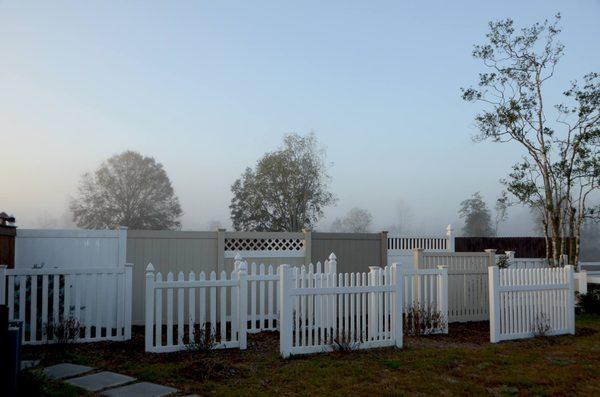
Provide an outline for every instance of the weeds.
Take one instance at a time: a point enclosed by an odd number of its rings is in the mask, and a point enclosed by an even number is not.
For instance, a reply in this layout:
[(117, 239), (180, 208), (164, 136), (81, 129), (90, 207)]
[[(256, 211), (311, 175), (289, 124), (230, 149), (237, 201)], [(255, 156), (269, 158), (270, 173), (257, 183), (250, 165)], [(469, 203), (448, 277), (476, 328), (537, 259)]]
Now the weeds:
[(45, 325), (45, 332), (49, 340), (53, 340), (56, 344), (67, 344), (75, 342), (80, 336), (81, 325), (78, 319), (70, 316), (66, 319), (61, 320), (57, 323), (52, 322)]
[(539, 314), (541, 315), (537, 315), (535, 321), (533, 325), (533, 331), (534, 337), (539, 338), (544, 338), (548, 336), (552, 328), (549, 317), (544, 313)]
[(446, 328), (446, 324), (445, 315), (440, 311), (435, 309), (429, 304), (425, 306), (420, 305), (418, 302), (413, 302), (413, 305), (407, 310), (403, 316), (403, 324), (405, 333), (410, 335), (417, 336), (427, 335), (438, 332)]
[(193, 333), (190, 337), (189, 345), (187, 345), (187, 349), (192, 352), (205, 352), (213, 349), (216, 345), (216, 330), (207, 323), (194, 327)]
[[(342, 330), (340, 330), (333, 339), (332, 347), (334, 351), (341, 352), (348, 352), (353, 351), (358, 349), (360, 345), (360, 342), (353, 340), (350, 334), (347, 333)], [(333, 330), (330, 331), (333, 332)]]

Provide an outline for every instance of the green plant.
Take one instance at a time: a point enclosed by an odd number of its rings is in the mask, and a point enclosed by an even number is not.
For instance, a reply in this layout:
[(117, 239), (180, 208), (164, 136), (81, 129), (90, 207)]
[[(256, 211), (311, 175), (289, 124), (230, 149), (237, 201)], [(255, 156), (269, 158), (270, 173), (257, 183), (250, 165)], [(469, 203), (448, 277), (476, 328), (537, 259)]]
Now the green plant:
[(540, 313), (542, 314), (537, 315), (535, 321), (533, 325), (533, 332), (534, 336), (539, 338), (543, 338), (547, 337), (552, 328), (549, 317), (544, 313)]
[(508, 268), (510, 264), (507, 255), (501, 255), (498, 257), (497, 264), (498, 268), (503, 269), (504, 269)]
[(600, 314), (600, 284), (588, 284), (588, 290), (586, 294), (581, 294), (577, 293), (577, 299), (578, 301), (577, 306), (578, 310), (584, 313), (589, 314)]
[(431, 334), (446, 328), (446, 322), (445, 315), (440, 311), (433, 308), (431, 304), (421, 305), (417, 302), (413, 302), (412, 306), (407, 309), (403, 316), (403, 320), (404, 332), (409, 335), (418, 336)]
[(193, 333), (190, 337), (190, 340), (187, 346), (187, 350), (193, 352), (205, 352), (213, 349), (216, 345), (216, 330), (207, 323), (202, 324), (194, 327)]
[[(348, 352), (353, 351), (358, 349), (360, 345), (360, 342), (353, 340), (350, 334), (342, 330), (338, 330), (340, 331), (333, 337), (333, 341), (332, 346), (333, 350), (339, 352)], [(331, 332), (335, 332), (332, 329)]]
[(80, 322), (77, 318), (69, 317), (56, 323), (52, 322), (45, 325), (45, 331), (47, 336), (49, 340), (53, 340), (56, 344), (66, 344), (71, 343), (79, 339), (81, 328)]

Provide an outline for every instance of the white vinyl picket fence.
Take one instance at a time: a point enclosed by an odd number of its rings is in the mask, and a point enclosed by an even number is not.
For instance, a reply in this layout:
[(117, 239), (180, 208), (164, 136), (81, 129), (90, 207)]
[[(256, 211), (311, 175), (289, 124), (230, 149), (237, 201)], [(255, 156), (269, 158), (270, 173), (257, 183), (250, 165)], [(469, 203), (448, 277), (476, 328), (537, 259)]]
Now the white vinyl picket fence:
[(150, 264), (146, 267), (145, 348), (147, 352), (172, 352), (185, 349), (208, 333), (215, 343), (214, 348), (246, 348), (247, 312), (247, 300), (240, 297), (247, 297), (247, 270), (244, 263), (229, 276), (223, 271), (218, 278), (214, 271), (207, 277), (202, 271), (197, 278), (194, 272), (190, 272), (186, 281), (183, 271), (179, 273), (176, 281), (172, 272), (168, 273), (165, 280), (160, 272), (154, 274), (154, 266)]
[(132, 265), (128, 264), (124, 266), (92, 268), (88, 267), (76, 268), (6, 269), (6, 266), (0, 266), (0, 304), (7, 304), (9, 312), (9, 320), (19, 320), (24, 322), (23, 343), (28, 344), (52, 343), (57, 341), (56, 335), (68, 331), (73, 334), (73, 342), (87, 342), (105, 340), (127, 340), (131, 338), (132, 271)]
[(342, 344), (361, 349), (377, 347), (393, 346), (402, 347), (403, 339), (402, 333), (403, 281), (398, 264), (371, 271), (367, 277), (367, 273), (321, 274), (316, 277), (312, 274), (301, 271), (295, 277), (292, 269), (284, 264), (280, 269), (280, 354), (285, 358), (293, 354), (307, 354), (332, 350), (335, 344)]
[(574, 334), (574, 281), (573, 266), (568, 265), (562, 268), (512, 269), (499, 269), (496, 265), (488, 268), (489, 286), (490, 318), (490, 342), (495, 343), (500, 341), (531, 337), (542, 332), (548, 335), (555, 335), (569, 333)]
[[(235, 272), (241, 263), (246, 263), (247, 267), (249, 271), (247, 279), (248, 283), (248, 320), (249, 324), (248, 333), (255, 333), (263, 331), (278, 331), (279, 305), (278, 289), (279, 287), (279, 266), (274, 269), (273, 265), (269, 265), (252, 263), (248, 267), (247, 263), (240, 254), (235, 255), (234, 270)], [(331, 253), (329, 257), (323, 265), (318, 261), (315, 266), (312, 263), (307, 266), (303, 265), (294, 267), (296, 273), (303, 270), (308, 273), (313, 274), (315, 278), (322, 273), (336, 273), (337, 260), (335, 254)]]
[[(406, 316), (411, 310), (420, 309), (428, 311), (430, 313), (441, 313), (441, 324), (437, 324), (437, 328), (427, 329), (423, 333), (448, 333), (448, 269), (443, 266), (439, 266), (435, 269), (412, 269), (402, 268), (402, 274), (404, 278), (404, 283), (403, 287), (404, 295), (404, 315)], [(435, 326), (435, 323), (430, 326)]]

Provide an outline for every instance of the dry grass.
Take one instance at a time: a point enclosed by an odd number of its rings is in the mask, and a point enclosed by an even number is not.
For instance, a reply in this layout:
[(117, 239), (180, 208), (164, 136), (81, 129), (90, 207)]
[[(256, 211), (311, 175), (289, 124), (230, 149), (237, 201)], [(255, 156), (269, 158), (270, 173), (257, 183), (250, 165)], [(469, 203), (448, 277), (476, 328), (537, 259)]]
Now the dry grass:
[(278, 333), (266, 333), (249, 336), (248, 350), (216, 350), (194, 353), (187, 352), (159, 355), (143, 353), (143, 334), (135, 332), (133, 341), (126, 343), (106, 343), (71, 345), (66, 349), (59, 350), (51, 346), (28, 348), (25, 353), (26, 357), (40, 356), (46, 364), (67, 361), (76, 362), (131, 375), (141, 380), (152, 381), (173, 386), (185, 393), (228, 395), (438, 395), (600, 395), (600, 316), (579, 316), (577, 320), (577, 335), (507, 342), (491, 346), (486, 323), (462, 324), (450, 324), (450, 335), (437, 335), (417, 338), (406, 337), (404, 350), (382, 349), (313, 355), (283, 361), (278, 354)]

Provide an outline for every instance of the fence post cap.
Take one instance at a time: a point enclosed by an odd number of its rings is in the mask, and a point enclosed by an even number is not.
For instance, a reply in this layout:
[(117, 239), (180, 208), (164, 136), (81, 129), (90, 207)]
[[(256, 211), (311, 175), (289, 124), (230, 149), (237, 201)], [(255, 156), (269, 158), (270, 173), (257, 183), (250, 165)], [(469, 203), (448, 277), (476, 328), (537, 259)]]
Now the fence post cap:
[(451, 236), (453, 232), (453, 228), (452, 228), (451, 224), (448, 224), (446, 228), (446, 234), (447, 236)]
[(437, 268), (440, 269), (448, 269), (448, 266), (446, 265), (437, 265)]
[(6, 269), (7, 267), (7, 265), (0, 265), (0, 269)]
[(127, 267), (134, 267), (134, 264), (132, 263), (125, 263), (124, 266)]
[(379, 266), (369, 266), (369, 270), (371, 271), (375, 271), (381, 269), (381, 267)]
[(485, 249), (484, 251), (488, 253), (496, 253), (496, 249)]
[(336, 255), (332, 252), (329, 256), (329, 258), (327, 258), (331, 261), (332, 260), (337, 260), (337, 259)]
[(119, 230), (128, 230), (128, 228), (129, 227), (125, 226), (120, 225), (119, 228)]
[(146, 268), (146, 272), (154, 272), (155, 270), (154, 265), (153, 267), (152, 263), (149, 263)]
[(240, 253), (238, 252), (237, 252), (234, 258), (235, 261), (241, 261), (243, 259)]

